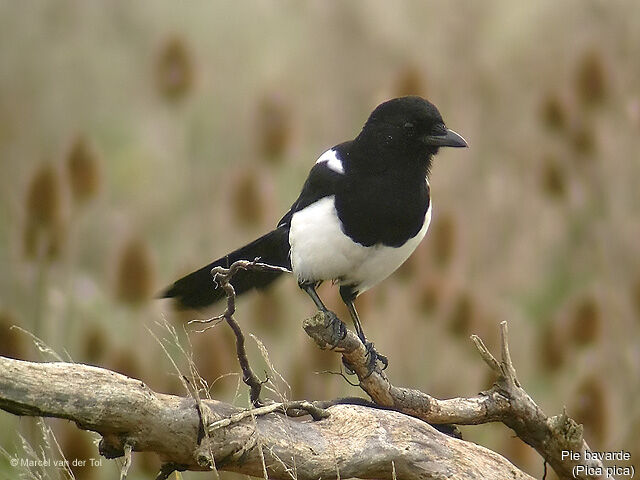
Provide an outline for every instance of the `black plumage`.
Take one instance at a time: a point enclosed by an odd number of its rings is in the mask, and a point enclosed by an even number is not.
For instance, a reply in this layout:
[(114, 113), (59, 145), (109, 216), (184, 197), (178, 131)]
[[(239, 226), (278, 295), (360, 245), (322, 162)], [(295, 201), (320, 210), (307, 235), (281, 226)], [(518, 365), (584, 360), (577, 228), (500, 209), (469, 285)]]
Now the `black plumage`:
[[(248, 260), (252, 261), (259, 257), (261, 262), (290, 269), (288, 234), (288, 227), (279, 227), (265, 235), (242, 247), (183, 277), (175, 282), (160, 295), (164, 298), (175, 298), (177, 305), (183, 308), (201, 308), (211, 305), (225, 296), (224, 291), (215, 284), (211, 272), (215, 266), (228, 267), (237, 260)], [(282, 272), (273, 271), (269, 272), (248, 271), (240, 270), (234, 275), (232, 283), (237, 295), (256, 289), (264, 288), (278, 278)]]
[[(315, 291), (315, 287), (324, 280), (335, 280), (341, 284), (340, 293), (351, 314), (360, 338), (365, 341), (353, 303), (356, 296), (388, 276), (410, 255), (425, 234), (430, 220), (430, 191), (428, 179), (433, 157), (441, 147), (466, 147), (463, 137), (446, 127), (436, 106), (419, 97), (411, 96), (391, 100), (379, 105), (371, 114), (360, 133), (355, 139), (337, 145), (323, 154), (312, 168), (299, 196), (274, 230), (247, 245), (176, 281), (162, 296), (175, 298), (179, 306), (194, 308), (203, 307), (223, 298), (223, 291), (214, 284), (210, 271), (215, 266), (228, 266), (236, 260), (255, 260), (289, 269), (296, 275), (299, 284), (321, 310), (327, 310)], [(280, 276), (279, 272), (240, 271), (231, 281), (238, 295), (255, 288), (263, 288)]]

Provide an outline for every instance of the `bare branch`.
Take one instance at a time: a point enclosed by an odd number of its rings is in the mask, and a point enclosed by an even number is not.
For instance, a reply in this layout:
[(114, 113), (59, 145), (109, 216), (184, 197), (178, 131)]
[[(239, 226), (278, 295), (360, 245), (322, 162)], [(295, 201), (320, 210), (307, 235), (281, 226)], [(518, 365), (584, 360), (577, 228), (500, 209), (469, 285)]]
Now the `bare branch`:
[(498, 375), (502, 374), (501, 373), (500, 364), (491, 353), (488, 349), (484, 343), (481, 338), (476, 335), (471, 335), (471, 339), (474, 343), (478, 351), (482, 358), (492, 371)]
[[(588, 447), (582, 436), (582, 428), (565, 414), (548, 418), (519, 384), (509, 351), (507, 322), (502, 322), (500, 326), (501, 340), (501, 361), (497, 360), (478, 336), (471, 337), (482, 358), (492, 371), (498, 375), (498, 379), (490, 390), (474, 397), (439, 400), (421, 391), (393, 386), (383, 371), (377, 366), (371, 373), (367, 350), (356, 335), (349, 331), (344, 338), (335, 338), (335, 330), (329, 327), (325, 312), (319, 312), (313, 317), (305, 320), (304, 327), (307, 334), (313, 338), (320, 348), (333, 350), (342, 354), (344, 363), (350, 367), (358, 377), (360, 386), (378, 405), (411, 415), (433, 424), (477, 424), (498, 421), (512, 428), (521, 439), (536, 449), (561, 477), (573, 477), (573, 469), (578, 463), (603, 470), (603, 464), (597, 460), (584, 461), (584, 453)], [(227, 309), (223, 315), (236, 333), (239, 359), (244, 373), (245, 381), (251, 388), (251, 399), (255, 406), (259, 406), (260, 384), (248, 365), (242, 332), (232, 316), (235, 311), (235, 292), (229, 281), (238, 270), (249, 269), (276, 271), (287, 271), (279, 267), (258, 263), (257, 259), (252, 262), (243, 260), (235, 262), (228, 268), (217, 267), (212, 270), (215, 279), (219, 280), (227, 295)], [(563, 455), (563, 451), (578, 452), (580, 460), (573, 460), (574, 456)]]
[(234, 415), (216, 421), (208, 425), (209, 432), (241, 421), (248, 417), (265, 415), (269, 413), (278, 412), (283, 413), (289, 416), (301, 416), (305, 414), (311, 415), (314, 420), (320, 420), (328, 417), (329, 413), (323, 408), (311, 402), (305, 401), (291, 401), (293, 402), (276, 403), (252, 409), (244, 410)]
[[(582, 437), (582, 427), (564, 413), (553, 417), (547, 417), (519, 383), (510, 356), (508, 344), (508, 331), (506, 322), (501, 322), (501, 348), (502, 358), (498, 362), (478, 336), (471, 337), (483, 360), (498, 376), (496, 383), (489, 391), (472, 397), (440, 400), (420, 391), (393, 386), (384, 372), (377, 368), (370, 374), (366, 349), (355, 334), (349, 330), (343, 339), (334, 338), (332, 329), (326, 327), (325, 313), (319, 311), (315, 316), (304, 320), (304, 329), (320, 348), (332, 350), (342, 354), (344, 360), (356, 374), (362, 388), (376, 404), (416, 417), (433, 424), (479, 424), (491, 422), (501, 422), (514, 430), (517, 436), (535, 449), (552, 467), (561, 478), (596, 478), (585, 475), (574, 477), (572, 470), (578, 464), (605, 471), (603, 464), (598, 460), (585, 460), (584, 452), (590, 449)], [(565, 451), (579, 452), (579, 460), (575, 460), (561, 453)]]
[[(548, 418), (520, 385), (510, 356), (506, 321), (501, 324), (501, 359), (496, 359), (478, 336), (471, 337), (481, 357), (498, 378), (490, 390), (469, 398), (437, 399), (417, 390), (395, 387), (378, 367), (371, 373), (367, 350), (353, 332), (339, 339), (322, 312), (304, 321), (304, 328), (320, 347), (341, 353), (344, 361), (357, 375), (362, 389), (369, 394), (377, 406), (373, 408), (362, 401), (285, 401), (262, 406), (259, 396), (262, 383), (250, 368), (245, 349), (245, 337), (235, 319), (235, 291), (229, 279), (240, 269), (280, 271), (285, 269), (242, 260), (227, 268), (217, 267), (211, 272), (227, 296), (227, 307), (222, 315), (198, 323), (211, 323), (225, 319), (236, 335), (237, 352), (245, 383), (250, 386), (253, 409), (245, 410), (209, 399), (183, 398), (151, 392), (143, 383), (103, 369), (81, 365), (60, 363), (38, 364), (0, 357), (0, 408), (18, 415), (49, 416), (72, 419), (81, 428), (101, 433), (100, 452), (108, 458), (126, 456), (120, 477), (125, 478), (130, 464), (130, 451), (155, 451), (164, 463), (157, 479), (166, 479), (173, 471), (222, 469), (270, 478), (335, 478), (356, 476), (362, 478), (530, 478), (495, 453), (473, 444), (448, 437), (426, 424), (473, 424), (501, 422), (513, 429), (520, 438), (537, 450), (561, 478), (596, 478), (577, 475), (572, 470), (578, 464), (605, 471), (600, 460), (584, 460), (588, 447), (582, 436), (582, 428), (565, 414)], [(310, 414), (316, 422), (294, 421), (288, 417)], [(578, 461), (574, 455), (563, 455), (563, 450), (578, 453)]]
[[(135, 451), (153, 451), (159, 455), (164, 465), (157, 478), (166, 479), (174, 470), (209, 470), (215, 464), (218, 469), (263, 476), (263, 466), (271, 479), (290, 479), (291, 471), (301, 480), (323, 478), (351, 477), (391, 479), (395, 476), (407, 479), (448, 478), (471, 479), (532, 479), (499, 455), (475, 444), (448, 437), (419, 420), (396, 412), (357, 405), (336, 405), (329, 408), (330, 416), (320, 421), (302, 422), (274, 412), (261, 415), (249, 415), (224, 427), (210, 430), (208, 437), (198, 435), (201, 420), (195, 399), (155, 393), (140, 381), (100, 368), (78, 364), (58, 363), (35, 363), (0, 357), (0, 408), (17, 415), (48, 416), (71, 419), (82, 428), (99, 432), (103, 437), (100, 446), (101, 453), (109, 458), (125, 455), (127, 444)], [(210, 424), (240, 414), (242, 410), (229, 404), (203, 399), (201, 405)]]

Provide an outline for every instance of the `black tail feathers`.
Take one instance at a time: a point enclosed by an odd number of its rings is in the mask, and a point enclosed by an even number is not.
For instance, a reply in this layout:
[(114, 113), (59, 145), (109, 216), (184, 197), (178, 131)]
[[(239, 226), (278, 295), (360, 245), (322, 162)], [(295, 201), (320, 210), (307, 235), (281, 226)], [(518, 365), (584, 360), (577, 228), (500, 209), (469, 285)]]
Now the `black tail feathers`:
[[(291, 269), (289, 254), (288, 227), (283, 226), (276, 229), (248, 244), (178, 280), (165, 291), (160, 294), (160, 298), (174, 298), (179, 308), (200, 308), (210, 305), (225, 297), (224, 291), (215, 284), (210, 270), (217, 266), (227, 267), (237, 260), (247, 260), (252, 261), (258, 258), (260, 262)], [(238, 295), (250, 290), (264, 288), (278, 278), (282, 272), (264, 272), (239, 270), (233, 277), (231, 283)]]

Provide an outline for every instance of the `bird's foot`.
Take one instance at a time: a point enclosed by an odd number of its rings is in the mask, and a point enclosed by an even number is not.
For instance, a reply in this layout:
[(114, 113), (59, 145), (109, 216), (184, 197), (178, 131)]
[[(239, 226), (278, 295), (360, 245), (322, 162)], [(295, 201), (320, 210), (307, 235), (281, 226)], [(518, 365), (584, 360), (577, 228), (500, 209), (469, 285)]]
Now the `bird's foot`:
[[(378, 360), (382, 365), (381, 370), (385, 370), (388, 366), (388, 358), (381, 354), (376, 351), (372, 342), (365, 341), (364, 344), (366, 349), (366, 353), (368, 361), (367, 368), (367, 372), (363, 379), (368, 378), (378, 367)], [(343, 366), (345, 367), (347, 374), (353, 375), (355, 372), (349, 364), (345, 362), (343, 357)]]
[(325, 318), (325, 328), (331, 328), (332, 332), (331, 337), (333, 341), (330, 348), (331, 350), (335, 349), (338, 344), (346, 337), (347, 331), (346, 325), (337, 316), (334, 312), (328, 310), (324, 312)]
[(382, 365), (382, 369), (380, 370), (385, 370), (388, 366), (388, 358), (381, 354), (376, 351), (372, 342), (365, 342), (365, 347), (367, 352), (367, 356), (369, 361), (369, 371), (367, 377), (377, 368), (377, 362), (380, 361)]

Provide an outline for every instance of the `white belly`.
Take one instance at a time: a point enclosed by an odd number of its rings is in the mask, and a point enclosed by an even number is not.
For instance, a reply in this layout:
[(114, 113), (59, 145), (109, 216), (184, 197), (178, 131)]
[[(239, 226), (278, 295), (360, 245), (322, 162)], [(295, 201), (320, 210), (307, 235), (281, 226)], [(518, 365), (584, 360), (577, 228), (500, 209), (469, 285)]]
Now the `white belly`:
[(353, 241), (342, 232), (334, 203), (334, 196), (321, 199), (292, 216), (289, 237), (291, 248), (291, 259), (292, 269), (299, 282), (306, 281), (313, 282), (325, 280), (337, 280), (342, 284), (356, 286), (360, 294), (383, 280), (397, 269), (413, 252), (427, 232), (431, 217), (431, 203), (426, 213), (423, 226), (418, 233), (399, 248), (377, 245), (366, 247)]

